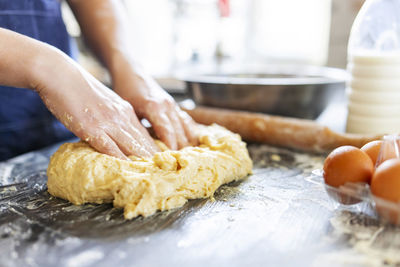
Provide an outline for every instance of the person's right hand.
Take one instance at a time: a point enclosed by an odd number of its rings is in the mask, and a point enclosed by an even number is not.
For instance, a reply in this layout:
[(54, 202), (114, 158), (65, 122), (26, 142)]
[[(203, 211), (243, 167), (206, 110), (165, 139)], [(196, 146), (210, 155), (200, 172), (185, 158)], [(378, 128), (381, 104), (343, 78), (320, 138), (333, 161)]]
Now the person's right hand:
[(131, 105), (105, 86), (72, 60), (55, 49), (44, 51), (45, 56), (35, 62), (36, 71), (31, 85), (39, 94), (50, 111), (71, 131), (77, 136), (88, 143), (98, 151), (124, 160), (130, 155), (142, 157), (148, 157), (159, 150), (145, 128), (140, 123)]

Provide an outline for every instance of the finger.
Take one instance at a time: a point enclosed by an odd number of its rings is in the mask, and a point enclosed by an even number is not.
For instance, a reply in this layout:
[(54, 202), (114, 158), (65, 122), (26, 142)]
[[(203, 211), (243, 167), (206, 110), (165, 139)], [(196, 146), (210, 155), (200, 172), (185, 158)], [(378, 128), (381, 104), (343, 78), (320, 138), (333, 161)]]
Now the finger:
[(94, 148), (99, 152), (124, 160), (129, 160), (119, 148), (115, 142), (114, 142), (107, 134), (103, 133), (102, 134), (92, 137), (89, 136), (84, 139), (86, 141)]
[(138, 138), (134, 138), (129, 132), (122, 128), (118, 128), (120, 129), (114, 129), (109, 132), (107, 132), (108, 134), (117, 145), (122, 152), (126, 155), (134, 155), (140, 157), (151, 157), (152, 153), (147, 149), (147, 144), (143, 142), (138, 142)]
[(153, 126), (155, 132), (158, 138), (167, 145), (170, 149), (175, 150), (177, 150), (178, 147), (173, 127), (168, 117), (165, 113), (160, 113), (162, 114), (156, 114), (148, 118), (150, 122)]
[(171, 122), (173, 127), (174, 127), (175, 137), (177, 141), (178, 147), (180, 149), (184, 147), (189, 145), (189, 143), (182, 125), (180, 118), (178, 117), (178, 113), (173, 108), (168, 114), (168, 116)]
[(182, 123), (184, 131), (188, 140), (191, 145), (198, 145), (198, 136), (196, 124), (192, 118), (184, 111), (177, 107), (177, 112)]
[(127, 126), (126, 127), (128, 132), (140, 142), (138, 143), (145, 145), (146, 149), (152, 154), (153, 154), (160, 151), (159, 147), (158, 147), (154, 141), (154, 140), (150, 135), (146, 128), (142, 125), (135, 115), (134, 116), (136, 117), (132, 117), (131, 120), (132, 124)]

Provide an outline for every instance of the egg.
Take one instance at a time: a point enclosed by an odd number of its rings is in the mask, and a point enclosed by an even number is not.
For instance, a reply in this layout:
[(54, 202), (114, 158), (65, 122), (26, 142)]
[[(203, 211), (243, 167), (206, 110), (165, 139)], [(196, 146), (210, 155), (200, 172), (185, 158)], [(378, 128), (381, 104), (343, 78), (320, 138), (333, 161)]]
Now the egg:
[(396, 202), (400, 202), (400, 159), (390, 159), (382, 163), (376, 170), (372, 178), (371, 183), (371, 190), (374, 195), (385, 199), (391, 201)]
[(375, 166), (379, 153), (380, 152), (383, 141), (381, 140), (375, 140), (377, 141), (373, 141), (366, 144), (362, 147), (361, 146), (361, 150), (368, 154), (368, 155), (371, 159), (374, 165)]
[(350, 195), (346, 192), (344, 192), (344, 188), (339, 188), (347, 183), (369, 183), (374, 170), (374, 166), (373, 162), (366, 152), (352, 146), (343, 146), (337, 148), (331, 152), (325, 160), (323, 168), (323, 176), (326, 184), (332, 187), (338, 188), (337, 190), (327, 187), (328, 194), (343, 204), (353, 204), (361, 201), (360, 200)]
[(348, 182), (363, 182), (367, 183), (370, 181), (374, 169), (372, 161), (368, 154), (361, 150), (355, 147), (351, 146), (342, 146), (332, 151), (325, 160), (323, 168), (324, 172), (324, 179), (327, 184), (334, 187), (338, 187)]
[(376, 199), (376, 206), (378, 214), (387, 219), (391, 222), (397, 224), (400, 222), (400, 159), (395, 158), (387, 160), (377, 167), (371, 181), (371, 191), (374, 197), (378, 197), (381, 199)]

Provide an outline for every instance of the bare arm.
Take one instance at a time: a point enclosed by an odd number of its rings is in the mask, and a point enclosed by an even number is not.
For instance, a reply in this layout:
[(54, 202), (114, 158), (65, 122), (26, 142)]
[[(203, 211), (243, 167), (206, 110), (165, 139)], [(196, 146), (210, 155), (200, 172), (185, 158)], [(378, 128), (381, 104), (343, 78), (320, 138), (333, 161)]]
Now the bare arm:
[(121, 1), (117, 0), (67, 0), (76, 17), (80, 25), (85, 38), (94, 51), (103, 62), (109, 70), (113, 81), (113, 87), (116, 93), (126, 100), (131, 103), (138, 115), (147, 119), (151, 122), (158, 137), (167, 144), (170, 148), (175, 149), (188, 145), (189, 143), (196, 144), (196, 137), (194, 133), (195, 124), (188, 114), (180, 109), (171, 96), (166, 93), (153, 79), (142, 70), (135, 61), (130, 51), (134, 36), (131, 36), (127, 28), (127, 19)]
[(22, 87), (37, 91), (48, 108), (65, 126), (79, 137), (89, 143), (99, 151), (125, 160), (127, 155), (149, 156), (157, 150), (152, 140), (135, 115), (131, 105), (103, 85), (62, 52), (51, 46), (11, 31), (0, 28), (0, 84), (15, 87)]
[(0, 51), (0, 84), (10, 86), (28, 88), (33, 89), (34, 85), (32, 82), (33, 80), (34, 72), (33, 74), (34, 67), (39, 61), (40, 54), (42, 54), (43, 48), (36, 42), (30, 40), (20, 35), (10, 31), (0, 28)]
[(111, 71), (117, 71), (114, 69), (118, 68), (118, 61), (117, 57), (128, 54), (130, 41), (129, 40), (128, 30), (124, 28), (127, 24), (125, 14), (119, 0), (67, 0), (80, 26), (85, 39), (92, 49), (107, 67)]

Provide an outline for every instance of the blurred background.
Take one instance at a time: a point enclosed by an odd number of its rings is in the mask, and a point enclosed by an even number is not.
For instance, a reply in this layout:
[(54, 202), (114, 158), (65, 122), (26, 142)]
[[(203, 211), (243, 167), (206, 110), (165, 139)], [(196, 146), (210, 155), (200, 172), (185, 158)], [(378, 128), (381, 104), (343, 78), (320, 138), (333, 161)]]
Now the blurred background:
[[(206, 72), (219, 66), (254, 66), (272, 63), (306, 64), (346, 68), (347, 44), (352, 23), (364, 0), (145, 0), (123, 0), (130, 22), (130, 32), (136, 37), (132, 50), (136, 55), (137, 60), (167, 89), (178, 90), (183, 86), (174, 77), (177, 72), (189, 69), (201, 72)], [(63, 4), (63, 13), (69, 33), (77, 40), (81, 52), (80, 63), (99, 79), (107, 82), (107, 73), (91, 56), (81, 39), (79, 28), (66, 4)]]

